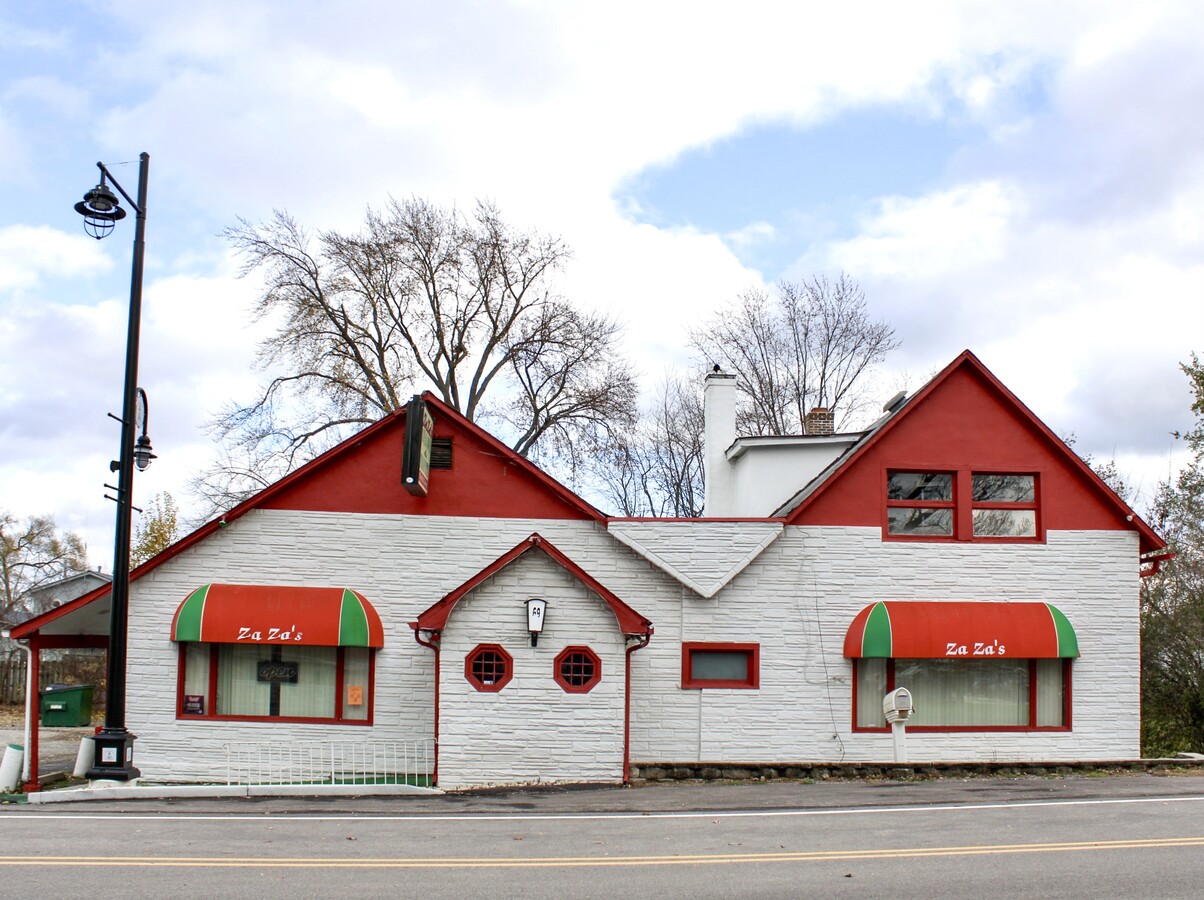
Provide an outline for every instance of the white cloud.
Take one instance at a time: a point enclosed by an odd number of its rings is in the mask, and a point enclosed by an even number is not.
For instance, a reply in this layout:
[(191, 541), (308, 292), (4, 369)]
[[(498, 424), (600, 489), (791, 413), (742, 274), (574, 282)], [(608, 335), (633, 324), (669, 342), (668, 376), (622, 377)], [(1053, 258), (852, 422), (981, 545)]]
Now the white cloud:
[(912, 281), (947, 275), (951, 270), (970, 268), (1000, 259), (1004, 254), (1009, 231), (1024, 213), (1025, 203), (1019, 192), (997, 181), (965, 185), (919, 198), (888, 197), (879, 201), (878, 212), (861, 223), (858, 236), (837, 245), (827, 254), (832, 263), (845, 270), (857, 272), (868, 278), (894, 278)]
[(111, 261), (102, 251), (95, 240), (81, 235), (73, 235), (48, 227), (14, 225), (0, 228), (0, 292), (36, 287), (49, 275), (71, 277), (82, 277), (91, 273), (107, 271), (112, 267)]

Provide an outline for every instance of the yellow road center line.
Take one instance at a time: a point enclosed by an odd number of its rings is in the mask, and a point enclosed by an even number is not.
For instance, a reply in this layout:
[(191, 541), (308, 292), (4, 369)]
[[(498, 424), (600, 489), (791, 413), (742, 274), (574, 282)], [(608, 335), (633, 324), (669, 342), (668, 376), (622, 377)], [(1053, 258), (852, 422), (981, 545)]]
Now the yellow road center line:
[(871, 860), (1002, 854), (1097, 851), (1189, 847), (1204, 846), (1204, 836), (1098, 841), (964, 846), (956, 847), (749, 853), (597, 857), (399, 858), (332, 858), (69, 856), (0, 856), (0, 865), (16, 866), (195, 867), (390, 868), (518, 868), (627, 866)]

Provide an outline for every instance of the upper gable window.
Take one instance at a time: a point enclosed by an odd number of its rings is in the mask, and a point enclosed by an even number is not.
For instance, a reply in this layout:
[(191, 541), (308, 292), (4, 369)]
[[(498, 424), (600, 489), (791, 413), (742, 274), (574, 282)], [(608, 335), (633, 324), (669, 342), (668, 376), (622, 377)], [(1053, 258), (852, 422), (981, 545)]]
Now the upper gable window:
[(1002, 537), (1033, 538), (1037, 536), (1037, 511), (1035, 485), (1035, 476), (1031, 475), (973, 473), (972, 479), (972, 528), (974, 537)]
[(892, 535), (935, 536), (951, 537), (954, 532), (954, 473), (920, 472), (892, 472), (888, 474), (887, 495), (887, 532)]
[(891, 471), (887, 472), (885, 535), (896, 538), (970, 540), (1035, 540), (1040, 538), (1037, 476), (1029, 473), (997, 473), (960, 470), (955, 472)]

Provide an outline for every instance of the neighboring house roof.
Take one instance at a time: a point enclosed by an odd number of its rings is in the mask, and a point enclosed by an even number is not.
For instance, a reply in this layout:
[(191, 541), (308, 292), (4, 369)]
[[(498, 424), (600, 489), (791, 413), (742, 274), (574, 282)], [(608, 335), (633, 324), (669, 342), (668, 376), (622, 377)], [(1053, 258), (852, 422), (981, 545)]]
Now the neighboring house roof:
[(633, 609), (537, 532), (533, 534), (465, 581), (422, 613), (415, 624), (418, 631), (441, 632), (445, 626), (452, 610), (463, 597), (520, 558), (533, 551), (539, 551), (559, 565), (607, 604), (615, 615), (621, 633), (628, 635), (651, 635), (652, 623)]
[(967, 349), (913, 396), (874, 424), (862, 438), (776, 512), (790, 524), (833, 524), (868, 525), (881, 524), (884, 468), (955, 469), (971, 466), (982, 471), (1021, 471), (1046, 460), (1047, 478), (1042, 487), (1046, 527), (1061, 530), (1099, 529), (1136, 530), (1142, 555), (1159, 552), (1167, 543), (1085, 463)]

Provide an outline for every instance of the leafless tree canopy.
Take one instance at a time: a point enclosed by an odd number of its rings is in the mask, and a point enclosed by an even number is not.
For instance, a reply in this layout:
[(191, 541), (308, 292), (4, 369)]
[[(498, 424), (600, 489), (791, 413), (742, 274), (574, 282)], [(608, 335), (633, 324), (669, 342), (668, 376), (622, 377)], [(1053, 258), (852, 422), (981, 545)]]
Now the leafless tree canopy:
[(262, 226), (243, 222), (227, 235), (245, 259), (243, 275), (258, 271), (265, 283), (258, 314), (280, 318), (280, 329), (261, 346), (261, 364), (274, 375), (253, 404), (229, 407), (215, 424), (230, 457), (192, 486), (219, 508), (243, 498), (340, 440), (353, 430), (399, 408), (415, 391), (430, 389), (469, 419), (485, 421), (520, 453), (575, 464), (580, 451), (632, 419), (637, 391), (634, 377), (617, 350), (618, 325), (606, 316), (579, 311), (555, 293), (555, 278), (569, 254), (559, 238), (511, 229), (492, 205), (480, 202), (470, 216), (416, 199), (389, 202), (382, 212), (370, 210), (360, 233), (320, 232), (312, 237), (284, 212)]
[(6, 624), (14, 624), (46, 610), (33, 607), (30, 593), (43, 586), (72, 574), (85, 571), (87, 567), (86, 549), (81, 538), (73, 532), (59, 532), (53, 517), (31, 516), (22, 520), (0, 511), (0, 620)]
[(691, 517), (703, 515), (703, 415), (701, 383), (691, 384), (676, 377), (667, 377), (661, 384), (650, 409), (633, 432), (623, 436), (608, 449), (594, 473), (594, 480), (609, 507), (624, 516)]
[(806, 413), (818, 406), (834, 411), (838, 425), (847, 424), (863, 405), (857, 391), (865, 375), (899, 344), (888, 323), (870, 317), (862, 289), (843, 273), (834, 281), (819, 277), (795, 284), (781, 282), (773, 295), (761, 290), (750, 290), (691, 335), (693, 346), (703, 359), (737, 375), (742, 398), (738, 430), (744, 434), (801, 434)]

